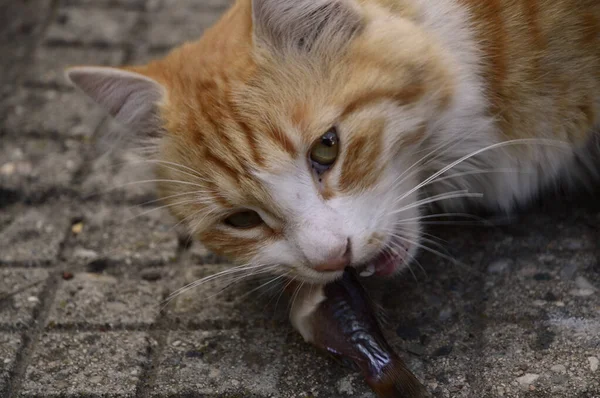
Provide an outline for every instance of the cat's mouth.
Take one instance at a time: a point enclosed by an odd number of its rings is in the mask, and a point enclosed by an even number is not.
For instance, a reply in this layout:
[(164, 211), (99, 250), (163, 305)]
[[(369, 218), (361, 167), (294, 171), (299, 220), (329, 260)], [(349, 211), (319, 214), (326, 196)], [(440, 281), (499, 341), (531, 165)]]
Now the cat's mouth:
[(406, 261), (409, 254), (410, 247), (405, 243), (394, 240), (383, 249), (372, 259), (364, 264), (360, 265), (356, 267), (361, 277), (369, 277), (374, 275), (384, 277), (392, 275), (396, 273)]

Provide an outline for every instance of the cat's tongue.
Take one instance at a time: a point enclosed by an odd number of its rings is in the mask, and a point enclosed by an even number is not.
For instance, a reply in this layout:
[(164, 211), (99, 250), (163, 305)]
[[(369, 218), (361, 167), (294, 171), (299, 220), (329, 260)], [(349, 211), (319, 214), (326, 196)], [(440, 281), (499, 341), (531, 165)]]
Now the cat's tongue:
[(393, 274), (401, 260), (400, 256), (396, 255), (390, 255), (389, 253), (383, 252), (378, 256), (371, 261), (365, 269), (360, 274), (359, 276), (368, 277), (372, 275), (383, 276), (388, 276)]
[(375, 274), (379, 276), (388, 276), (394, 273), (398, 264), (400, 260), (398, 256), (392, 256), (384, 253), (376, 258), (374, 261), (375, 269)]

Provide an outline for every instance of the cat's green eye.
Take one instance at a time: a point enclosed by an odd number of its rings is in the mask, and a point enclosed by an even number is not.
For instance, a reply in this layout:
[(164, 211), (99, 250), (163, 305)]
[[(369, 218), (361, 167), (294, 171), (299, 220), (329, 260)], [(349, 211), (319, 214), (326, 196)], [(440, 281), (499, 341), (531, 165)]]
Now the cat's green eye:
[(310, 153), (310, 160), (321, 166), (331, 166), (336, 160), (339, 154), (339, 140), (336, 128), (331, 128), (313, 144)]
[(242, 229), (248, 229), (253, 228), (262, 224), (263, 220), (257, 212), (250, 210), (244, 210), (231, 215), (224, 220), (224, 223), (232, 227)]

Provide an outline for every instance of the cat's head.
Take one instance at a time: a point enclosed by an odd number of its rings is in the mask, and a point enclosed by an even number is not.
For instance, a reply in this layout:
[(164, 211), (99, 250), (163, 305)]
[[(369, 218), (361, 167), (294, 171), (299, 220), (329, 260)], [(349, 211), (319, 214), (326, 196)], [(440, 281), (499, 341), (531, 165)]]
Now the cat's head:
[(425, 155), (421, 145), (426, 138), (430, 121), (450, 103), (453, 83), (440, 62), (438, 49), (412, 19), (419, 17), (410, 10), (390, 7), (387, 1), (323, 0), (241, 0), (197, 42), (186, 44), (170, 53), (167, 57), (143, 66), (127, 68), (82, 67), (69, 69), (68, 78), (138, 135), (153, 138), (155, 163), (162, 197), (208, 248), (239, 263), (319, 284), (339, 277), (344, 266), (362, 267), (372, 263), (379, 274), (392, 274), (413, 256), (420, 241), (418, 172), (414, 164)]

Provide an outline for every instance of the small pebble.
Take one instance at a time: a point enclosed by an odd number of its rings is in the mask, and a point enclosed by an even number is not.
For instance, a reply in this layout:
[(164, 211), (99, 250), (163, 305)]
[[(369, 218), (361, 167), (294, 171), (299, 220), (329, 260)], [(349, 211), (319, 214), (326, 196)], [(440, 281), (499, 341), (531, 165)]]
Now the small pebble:
[(146, 280), (147, 281), (153, 282), (157, 281), (161, 279), (162, 275), (160, 270), (152, 269), (147, 269), (142, 271), (141, 275), (142, 279)]
[(567, 280), (572, 280), (578, 268), (578, 264), (576, 263), (572, 263), (567, 265), (561, 270), (561, 275), (562, 279)]
[(39, 298), (35, 296), (31, 296), (27, 298), (27, 300), (28, 302), (37, 303), (39, 302)]
[(589, 356), (588, 361), (590, 365), (590, 369), (592, 372), (596, 372), (598, 369), (600, 364), (600, 360), (596, 357), (590, 357)]
[(440, 321), (444, 322), (450, 319), (452, 315), (452, 310), (453, 309), (447, 308), (440, 311), (439, 318)]
[(82, 248), (76, 248), (73, 254), (76, 258), (84, 260), (91, 260), (95, 259), (99, 256), (97, 252), (90, 250)]
[(80, 234), (83, 230), (83, 223), (79, 222), (80, 223), (73, 224), (71, 228), (72, 233), (76, 235)]
[(575, 282), (578, 288), (583, 290), (587, 290), (596, 291), (596, 288), (585, 278), (581, 276), (578, 276), (575, 280)]
[(579, 297), (588, 297), (594, 294), (595, 292), (595, 290), (589, 289), (574, 289), (569, 292), (569, 293), (574, 296)]
[(561, 374), (565, 374), (566, 372), (566, 368), (564, 365), (558, 364), (553, 366), (552, 365), (551, 369), (553, 372)]
[(0, 167), (0, 174), (5, 175), (12, 175), (15, 171), (16, 167), (14, 163), (10, 162), (8, 163), (6, 163)]
[(522, 389), (527, 390), (529, 390), (530, 385), (531, 385), (541, 376), (537, 374), (528, 373), (523, 376), (516, 379)]
[(74, 277), (73, 273), (66, 271), (62, 274), (63, 281), (64, 280), (68, 280), (66, 281), (73, 279)]
[(172, 345), (172, 346), (177, 347), (181, 345), (181, 341), (177, 340), (173, 342)]
[(347, 376), (338, 381), (337, 386), (338, 393), (343, 394), (350, 396), (354, 396), (354, 389), (352, 383), (353, 376)]
[(506, 259), (500, 259), (491, 263), (488, 267), (487, 271), (491, 274), (501, 274), (506, 272), (510, 270), (511, 266), (512, 265), (510, 260)]

